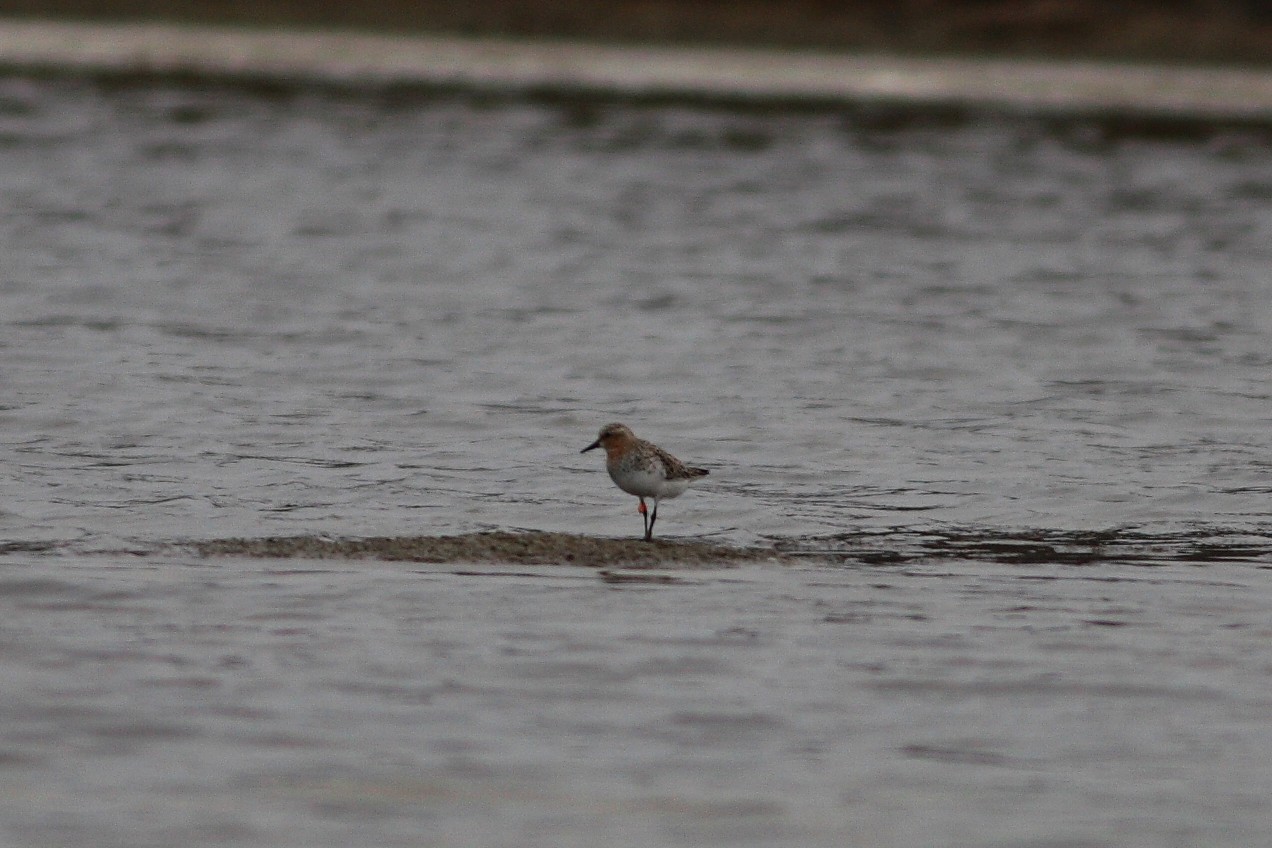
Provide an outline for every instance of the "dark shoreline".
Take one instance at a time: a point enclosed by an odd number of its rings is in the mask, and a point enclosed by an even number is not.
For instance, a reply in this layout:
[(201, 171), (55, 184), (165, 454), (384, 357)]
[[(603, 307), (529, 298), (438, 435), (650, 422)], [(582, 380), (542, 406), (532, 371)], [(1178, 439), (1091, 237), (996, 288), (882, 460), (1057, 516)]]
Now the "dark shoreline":
[(33, 78), (75, 78), (111, 89), (164, 84), (242, 88), (264, 96), (287, 98), (301, 92), (380, 99), (387, 107), (455, 96), (485, 102), (538, 100), (585, 114), (606, 104), (656, 107), (669, 104), (748, 111), (835, 111), (860, 125), (880, 129), (938, 125), (955, 126), (982, 119), (1031, 121), (1048, 134), (1072, 135), (1082, 144), (1132, 137), (1203, 141), (1230, 132), (1265, 134), (1272, 126), (1272, 73), (1257, 69), (1003, 59), (889, 57), (745, 47), (628, 47), (591, 41), (484, 39), (408, 34), (389, 35), (341, 30), (141, 23), (86, 23), (10, 20), (0, 24), (0, 69)]
[(16, 18), (100, 22), (169, 22), (264, 27), (336, 28), (389, 33), (584, 40), (622, 44), (701, 45), (815, 49), (895, 55), (1108, 60), (1179, 64), (1272, 65), (1272, 7), (1256, 2), (1179, 2), (1168, 4), (1138, 0), (1115, 4), (1084, 0), (1062, 3), (1025, 3), (1014, 0), (948, 0), (940, 2), (864, 0), (841, 4), (809, 0), (787, 3), (758, 0), (730, 3), (708, 0), (619, 0), (605, 5), (566, 0), (509, 0), (476, 4), (439, 0), (388, 0), (373, 4), (319, 4), (300, 0), (15, 0), (6, 4), (5, 15)]
[(486, 532), (452, 536), (414, 536), (343, 539), (309, 536), (223, 539), (190, 543), (190, 547), (203, 556), (231, 556), (272, 559), (371, 559), (425, 563), (498, 563), (524, 565), (568, 565), (593, 568), (634, 567), (722, 567), (747, 562), (780, 561), (788, 558), (774, 549), (737, 547), (690, 540), (658, 540), (648, 544), (636, 538), (605, 538), (546, 532)]

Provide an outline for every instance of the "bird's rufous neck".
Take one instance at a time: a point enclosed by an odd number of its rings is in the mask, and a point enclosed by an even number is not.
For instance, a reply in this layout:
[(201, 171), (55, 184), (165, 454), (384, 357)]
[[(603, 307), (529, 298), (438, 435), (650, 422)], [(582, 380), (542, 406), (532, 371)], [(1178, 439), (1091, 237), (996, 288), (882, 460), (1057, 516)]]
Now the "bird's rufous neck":
[(632, 438), (619, 435), (607, 438), (603, 445), (607, 455), (607, 460), (618, 460), (628, 452), (636, 440)]

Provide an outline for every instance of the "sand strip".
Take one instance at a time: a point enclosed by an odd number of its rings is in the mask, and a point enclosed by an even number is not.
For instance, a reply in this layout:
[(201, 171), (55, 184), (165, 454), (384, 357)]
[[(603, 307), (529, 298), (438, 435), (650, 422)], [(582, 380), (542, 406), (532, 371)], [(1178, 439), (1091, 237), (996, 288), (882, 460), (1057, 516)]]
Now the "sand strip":
[(101, 24), (0, 20), (0, 69), (15, 71), (179, 75), (308, 83), (450, 87), (515, 94), (528, 92), (762, 103), (873, 104), (915, 108), (962, 107), (1024, 114), (1272, 123), (1272, 71), (1171, 67), (1105, 63), (872, 57), (745, 48), (629, 47), (571, 43), (387, 35), (329, 31), (267, 30), (160, 24)]

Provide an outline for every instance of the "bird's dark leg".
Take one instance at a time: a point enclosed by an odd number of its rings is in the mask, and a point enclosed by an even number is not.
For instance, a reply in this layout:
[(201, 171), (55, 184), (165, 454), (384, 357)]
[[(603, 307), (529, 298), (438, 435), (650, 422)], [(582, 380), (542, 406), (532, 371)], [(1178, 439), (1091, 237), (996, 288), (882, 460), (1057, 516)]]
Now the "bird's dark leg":
[(646, 541), (652, 541), (652, 532), (656, 518), (658, 505), (658, 501), (655, 498), (654, 506), (651, 514), (650, 515), (648, 526), (645, 537)]
[(639, 498), (638, 512), (642, 515), (645, 531), (645, 540), (648, 541), (651, 537), (652, 526), (648, 516), (648, 511), (643, 497)]

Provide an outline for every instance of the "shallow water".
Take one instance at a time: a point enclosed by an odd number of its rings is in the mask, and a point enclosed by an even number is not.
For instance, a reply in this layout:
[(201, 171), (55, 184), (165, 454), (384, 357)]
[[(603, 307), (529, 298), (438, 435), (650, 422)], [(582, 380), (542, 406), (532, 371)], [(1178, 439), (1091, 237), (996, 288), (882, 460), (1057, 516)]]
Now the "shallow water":
[(701, 488), (664, 509), (662, 532), (742, 542), (898, 527), (1265, 530), (1271, 305), (1265, 289), (1272, 250), (1272, 154), (1254, 141), (1223, 137), (1193, 144), (1054, 138), (1026, 124), (872, 130), (832, 115), (744, 115), (670, 109), (410, 101), (300, 94), (275, 100), (218, 90), (96, 88), (11, 81), (0, 92), (6, 278), (2, 281), (7, 454), (5, 537), (91, 544), (265, 533), (393, 534), (518, 527), (618, 535), (641, 530), (631, 502), (613, 491), (594, 456), (577, 454), (611, 418), (714, 472)]
[[(1266, 842), (1271, 792), (1267, 565), (1272, 564), (1268, 455), (1272, 153), (1261, 136), (1219, 133), (1188, 140), (1110, 137), (1094, 126), (1047, 127), (1026, 121), (884, 122), (827, 113), (736, 112), (620, 104), (544, 103), (10, 79), (0, 82), (0, 380), (0, 566), (3, 831), (18, 844), (297, 844), (585, 845), (1232, 845)], [(805, 564), (601, 580), (593, 571), (210, 560), (158, 548), (164, 542), (281, 535), (392, 536), (519, 528), (635, 538), (641, 519), (585, 447), (608, 420), (619, 420), (712, 475), (659, 513), (662, 534), (807, 554)]]

